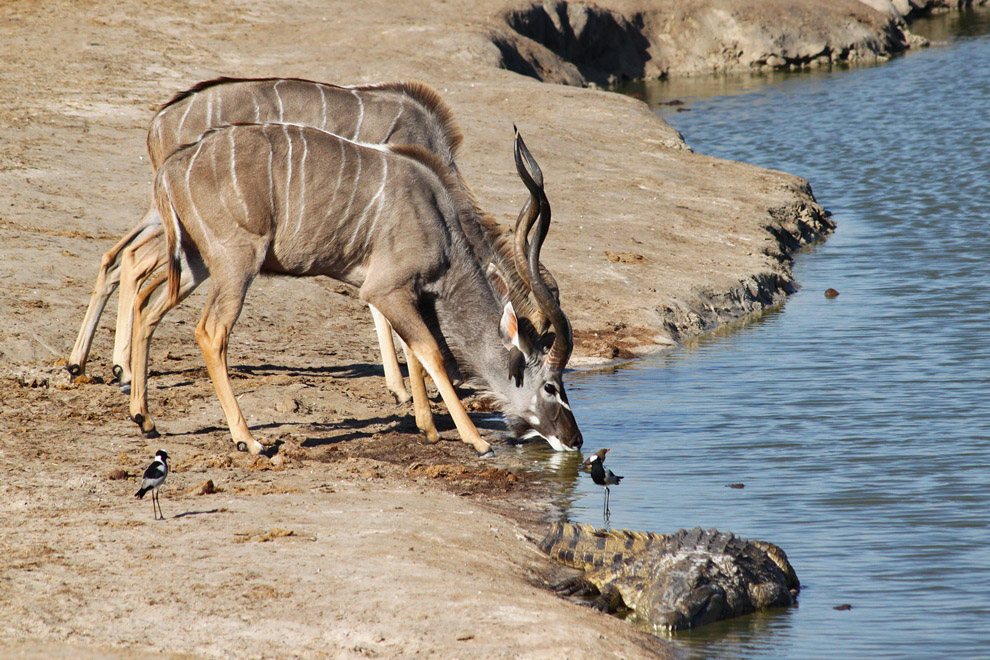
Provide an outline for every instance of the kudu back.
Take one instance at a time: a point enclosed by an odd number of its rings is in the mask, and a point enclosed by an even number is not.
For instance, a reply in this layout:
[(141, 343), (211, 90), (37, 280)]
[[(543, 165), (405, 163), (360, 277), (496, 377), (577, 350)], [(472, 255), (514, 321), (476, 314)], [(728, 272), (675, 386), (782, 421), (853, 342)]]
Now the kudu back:
[[(535, 239), (529, 246), (527, 266), (533, 292), (554, 331), (539, 336), (532, 321), (514, 312), (529, 303), (507, 286), (496, 269), (484, 269), (463, 228), (479, 221), (477, 208), (454, 174), (438, 157), (420, 148), (364, 145), (305, 126), (266, 124), (233, 126), (210, 131), (199, 142), (179, 150), (167, 159), (156, 176), (154, 203), (163, 219), (168, 250), (168, 295), (158, 317), (209, 276), (213, 283), (196, 335), (235, 442), (256, 453), (263, 449), (248, 431), (225, 369), (227, 340), (250, 283), (259, 272), (330, 276), (359, 288), (361, 298), (382, 312), (409, 349), (410, 374), (422, 367), (433, 377), (462, 438), (481, 454), (490, 452), (460, 403), (448, 377), (440, 345), (445, 342), (467, 372), (494, 395), (518, 435), (540, 435), (559, 448), (579, 448), (581, 439), (560, 378), (571, 347), (570, 327), (540, 274), (538, 254), (549, 222), (549, 206), (541, 185), (533, 180), (519, 154), (539, 170), (517, 135), (517, 170), (531, 194), (520, 220), (526, 230), (535, 223)], [(135, 303), (135, 327), (156, 325), (143, 321), (147, 296)], [(131, 413), (140, 424), (149, 417), (132, 391)], [(134, 334), (134, 353), (146, 359), (148, 339)]]

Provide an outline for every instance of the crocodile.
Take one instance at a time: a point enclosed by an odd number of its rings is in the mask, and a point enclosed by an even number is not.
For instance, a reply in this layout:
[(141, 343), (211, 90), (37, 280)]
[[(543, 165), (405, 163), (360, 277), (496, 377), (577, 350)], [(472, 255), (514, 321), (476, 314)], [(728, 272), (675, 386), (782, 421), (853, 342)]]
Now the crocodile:
[(557, 561), (585, 572), (583, 576), (567, 579), (554, 587), (561, 595), (594, 597), (589, 604), (598, 610), (614, 613), (624, 609), (633, 610), (633, 617), (659, 633), (700, 626), (765, 608), (793, 605), (801, 585), (783, 550), (769, 542), (740, 539), (730, 532), (697, 528), (669, 534), (623, 530), (597, 529), (591, 525), (555, 522), (538, 547)]

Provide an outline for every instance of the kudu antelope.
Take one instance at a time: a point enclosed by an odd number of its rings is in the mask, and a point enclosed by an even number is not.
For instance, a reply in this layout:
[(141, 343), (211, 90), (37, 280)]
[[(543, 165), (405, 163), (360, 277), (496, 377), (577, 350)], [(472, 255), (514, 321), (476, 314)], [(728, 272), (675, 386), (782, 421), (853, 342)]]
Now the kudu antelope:
[[(147, 148), (154, 171), (179, 146), (196, 142), (208, 129), (228, 124), (282, 122), (308, 125), (361, 142), (419, 145), (434, 153), (457, 174), (454, 156), (462, 139), (450, 111), (434, 90), (419, 83), (394, 83), (346, 87), (299, 79), (219, 79), (204, 82), (178, 94), (161, 108), (152, 122), (147, 137)], [(93, 293), (67, 367), (73, 376), (83, 373), (100, 315), (118, 283), (120, 287), (112, 370), (126, 393), (132, 380), (130, 357), (133, 299), (141, 283), (166, 261), (161, 219), (153, 205), (138, 224), (103, 256)], [(383, 318), (372, 307), (387, 385), (400, 403), (409, 399), (395, 356), (391, 332)], [(489, 235), (493, 229), (490, 225), (469, 236), (483, 259), (492, 258)]]
[[(539, 253), (550, 219), (550, 207), (542, 188), (522, 163), (524, 157), (538, 174), (538, 167), (517, 135), (516, 168), (531, 194), (520, 220), (523, 230), (537, 224), (526, 264), (533, 294), (555, 332), (540, 337), (529, 319), (514, 312), (530, 302), (505, 284), (496, 269), (486, 275), (464, 231), (479, 222), (474, 202), (441, 160), (421, 147), (363, 145), (303, 125), (237, 125), (209, 131), (199, 142), (175, 152), (159, 170), (155, 180), (154, 204), (165, 221), (168, 293), (149, 305), (150, 292), (142, 291), (135, 301), (133, 347), (134, 374), (130, 412), (145, 432), (154, 427), (147, 409), (145, 374), (148, 342), (162, 316), (208, 276), (214, 279), (196, 335), (235, 442), (258, 454), (263, 448), (249, 432), (231, 386), (226, 365), (227, 340), (251, 281), (261, 272), (329, 276), (358, 287), (361, 299), (380, 310), (406, 345), (412, 385), (422, 387), (422, 369), (432, 376), (463, 440), (482, 455), (492, 452), (465, 412), (448, 377), (441, 346), (445, 344), (465, 370), (496, 397), (517, 436), (540, 435), (558, 449), (578, 449), (582, 441), (560, 379), (572, 347), (570, 325), (540, 274)], [(425, 392), (413, 392), (418, 426), (432, 425)]]

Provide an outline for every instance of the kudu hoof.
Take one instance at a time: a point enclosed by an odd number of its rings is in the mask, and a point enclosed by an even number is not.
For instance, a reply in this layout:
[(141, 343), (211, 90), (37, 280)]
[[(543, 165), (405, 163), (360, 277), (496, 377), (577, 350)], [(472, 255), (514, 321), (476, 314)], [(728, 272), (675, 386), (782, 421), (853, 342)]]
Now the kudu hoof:
[(495, 453), (494, 448), (490, 448), (483, 453), (479, 452), (478, 457), (484, 459), (494, 458), (496, 454)]
[(111, 369), (113, 375), (115, 379), (120, 380), (122, 376), (123, 370), (120, 365), (113, 365)]
[(66, 366), (66, 368), (69, 374), (74, 377), (78, 376), (82, 374), (82, 369), (80, 365), (76, 364), (70, 364)]
[(138, 424), (142, 434), (147, 439), (152, 439), (160, 437), (160, 434), (154, 426), (149, 430), (145, 430), (143, 426), (145, 419), (142, 414), (139, 413), (130, 417), (131, 420)]
[(248, 447), (246, 443), (242, 441), (241, 441), (237, 443), (236, 447), (238, 451), (243, 452), (248, 452)]
[(131, 385), (128, 381), (128, 383), (122, 383), (120, 384), (120, 388), (121, 392), (127, 395), (131, 394)]

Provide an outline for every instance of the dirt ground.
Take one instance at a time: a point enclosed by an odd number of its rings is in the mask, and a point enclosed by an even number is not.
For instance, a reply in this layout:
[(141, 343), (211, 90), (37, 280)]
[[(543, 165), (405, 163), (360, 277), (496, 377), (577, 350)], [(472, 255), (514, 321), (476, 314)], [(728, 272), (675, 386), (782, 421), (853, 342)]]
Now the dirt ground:
[[(792, 286), (788, 252), (829, 229), (805, 182), (797, 177), (695, 154), (639, 101), (595, 90), (546, 84), (505, 70), (491, 35), (504, 27), (502, 2), (426, 0), (402, 3), (237, 0), (233, 2), (106, 0), (47, 1), (11, 0), (0, 6), (0, 550), (0, 655), (7, 657), (221, 656), (644, 657), (667, 654), (665, 644), (620, 622), (557, 598), (545, 588), (555, 570), (531, 543), (575, 477), (578, 456), (557, 457), (545, 446), (508, 447), (482, 401), (470, 400), (483, 433), (495, 437), (497, 458), (479, 462), (440, 416), (446, 441), (432, 448), (418, 443), (409, 405), (398, 406), (385, 394), (370, 318), (351, 290), (332, 281), (264, 279), (253, 285), (230, 347), (233, 382), (253, 433), (277, 450), (272, 459), (235, 453), (192, 333), (203, 302), (199, 292), (166, 319), (152, 344), (151, 407), (164, 437), (146, 441), (127, 418), (126, 398), (109, 382), (114, 301), (101, 323), (85, 378), (72, 382), (63, 368), (85, 310), (100, 256), (144, 212), (150, 190), (143, 135), (155, 107), (179, 90), (213, 76), (295, 76), (347, 84), (416, 78), (436, 87), (453, 108), (466, 137), (460, 166), (484, 206), (505, 224), (513, 220), (526, 195), (511, 166), (512, 122), (517, 123), (544, 170), (555, 221), (542, 258), (560, 281), (563, 305), (576, 328), (578, 365), (655, 350), (779, 300)], [(153, 522), (150, 503), (132, 500), (140, 472), (158, 448), (166, 447), (175, 466), (161, 497), (167, 521)]]

